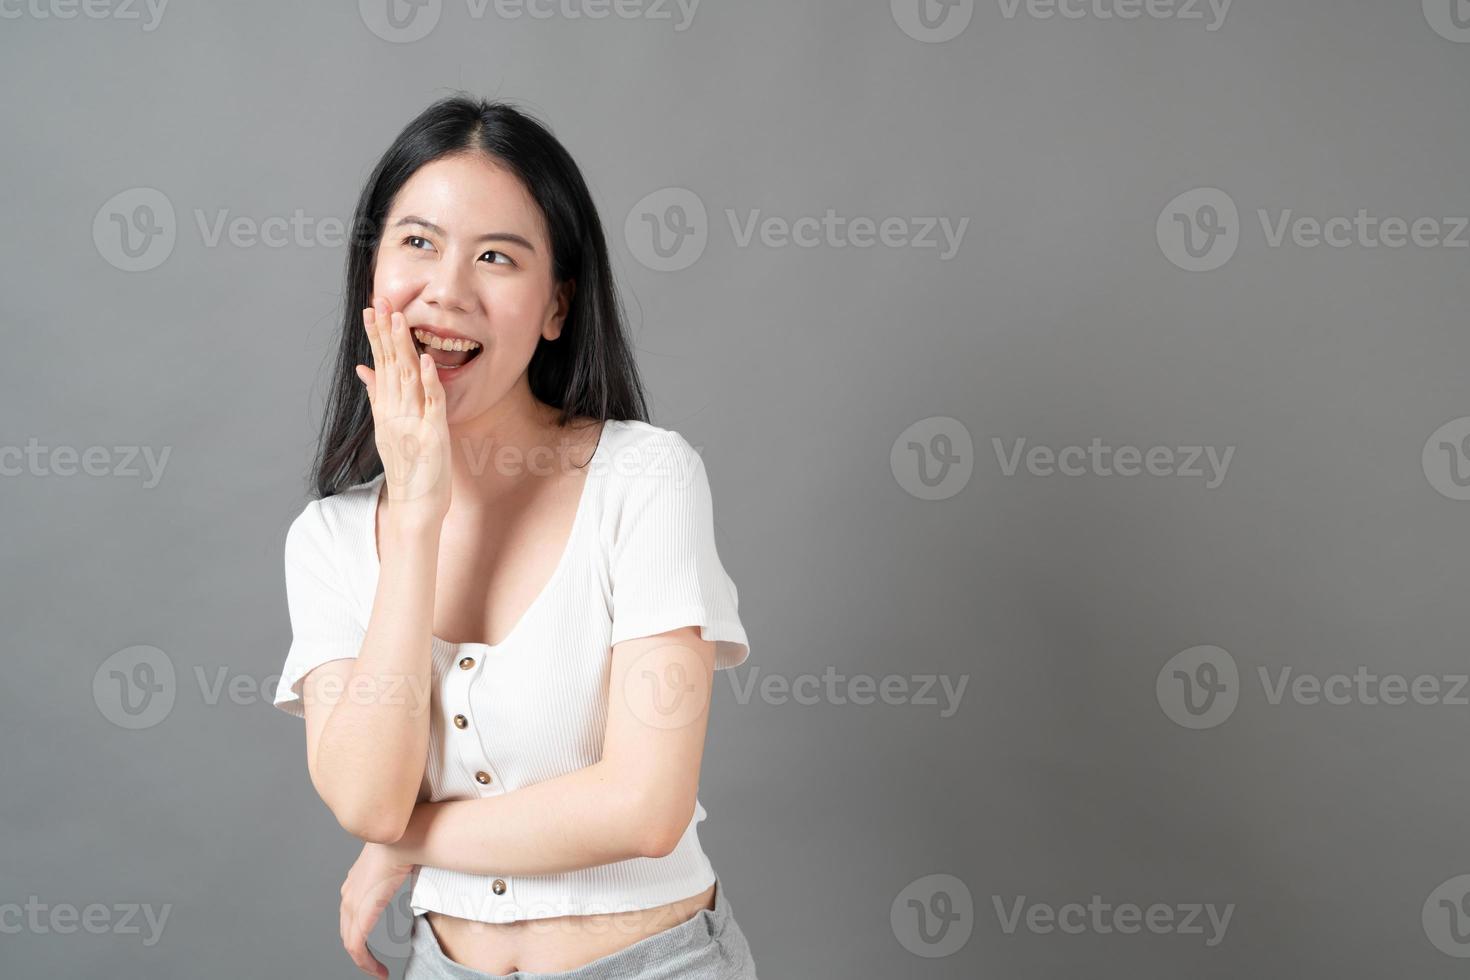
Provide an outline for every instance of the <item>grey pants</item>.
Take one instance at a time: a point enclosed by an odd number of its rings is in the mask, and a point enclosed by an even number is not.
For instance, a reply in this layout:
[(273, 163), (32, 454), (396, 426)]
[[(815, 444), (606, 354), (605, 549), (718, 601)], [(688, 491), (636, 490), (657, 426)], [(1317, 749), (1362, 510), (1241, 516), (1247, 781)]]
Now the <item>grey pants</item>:
[(722, 884), (716, 880), (715, 909), (701, 909), (690, 919), (567, 972), (492, 974), (478, 971), (448, 958), (423, 915), (413, 917), (412, 946), (402, 980), (570, 980), (758, 980), (747, 941), (737, 923)]

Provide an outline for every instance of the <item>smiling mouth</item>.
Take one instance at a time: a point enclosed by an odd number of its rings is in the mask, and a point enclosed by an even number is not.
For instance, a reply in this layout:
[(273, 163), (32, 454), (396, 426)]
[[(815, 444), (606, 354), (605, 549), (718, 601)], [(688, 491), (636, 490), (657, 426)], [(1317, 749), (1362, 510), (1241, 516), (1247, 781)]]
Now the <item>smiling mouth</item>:
[(416, 350), (421, 353), (427, 353), (438, 367), (447, 369), (462, 367), (480, 355), (484, 349), (478, 342), (470, 340), (442, 338), (423, 329), (413, 329), (412, 334)]

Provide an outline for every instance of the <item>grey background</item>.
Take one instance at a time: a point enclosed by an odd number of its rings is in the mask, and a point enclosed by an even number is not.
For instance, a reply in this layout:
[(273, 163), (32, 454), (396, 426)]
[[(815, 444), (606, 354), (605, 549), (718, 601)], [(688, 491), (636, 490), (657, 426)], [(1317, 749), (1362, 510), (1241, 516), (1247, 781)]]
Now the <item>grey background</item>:
[[(1448, 675), (1466, 672), (1467, 503), (1443, 494), (1420, 453), (1441, 424), (1469, 415), (1466, 248), (1270, 247), (1255, 212), (1445, 218), (1466, 215), (1468, 45), (1439, 34), (1418, 2), (1235, 3), (1217, 31), (1198, 20), (1040, 17), (981, 2), (961, 34), (939, 44), (910, 37), (889, 5), (703, 2), (686, 30), (650, 17), (514, 19), (445, 0), (433, 31), (408, 44), (369, 30), (382, 5), (170, 3), (154, 29), (116, 15), (61, 20), (40, 0), (0, 23), (8, 231), (0, 237), (2, 446), (170, 448), (163, 478), (22, 473), (1, 478), (7, 680), (1, 686), (0, 903), (169, 905), (162, 934), (0, 931), (3, 977), (358, 977), (337, 939), (337, 889), (358, 850), (311, 791), (301, 726), (266, 703), (289, 642), (281, 563), (285, 529), (300, 508), (339, 311), (341, 247), (206, 244), (195, 216), (347, 218), (366, 173), (399, 128), (432, 99), (458, 89), (513, 99), (548, 121), (585, 170), (607, 229), (656, 415), (703, 451), (714, 489), (721, 556), (738, 585), (752, 658), (720, 678), (702, 782), (703, 839), (766, 977), (1460, 976), (1470, 943), (1436, 943), (1470, 867), (1465, 705), (1269, 702), (1256, 673)], [(738, 246), (725, 214), (822, 215), (969, 218), (961, 249)], [(1095, 436), (1110, 445), (1236, 447), (1226, 478), (1004, 474), (991, 442), (1086, 446)], [(1235, 905), (1226, 936), (1005, 930), (994, 904), (1089, 902)], [(969, 677), (961, 707), (737, 697), (731, 681), (822, 674)], [(1177, 268), (1154, 229), (1171, 198), (1200, 187), (1223, 189), (1240, 209), (1238, 251), (1214, 272)], [(1172, 720), (1155, 683), (1173, 655), (1206, 643), (1226, 650), (1239, 669), (1238, 706), (1223, 723), (1196, 731)], [(686, 269), (658, 272), (641, 263), (623, 221), (646, 194), (688, 188), (707, 207), (707, 247)], [(156, 188), (176, 210), (173, 252), (147, 271), (120, 270), (91, 232), (99, 210), (131, 188)], [(162, 650), (177, 673), (167, 717), (136, 731), (115, 724), (92, 682), (109, 656), (140, 644)], [(929, 500), (890, 455), (904, 430), (936, 415), (972, 438), (946, 499)], [(974, 902), (949, 956), (915, 941), (904, 889), (936, 873), (960, 879)], [(374, 941), (402, 953), (402, 900)], [(211, 705), (195, 669), (242, 685)]]

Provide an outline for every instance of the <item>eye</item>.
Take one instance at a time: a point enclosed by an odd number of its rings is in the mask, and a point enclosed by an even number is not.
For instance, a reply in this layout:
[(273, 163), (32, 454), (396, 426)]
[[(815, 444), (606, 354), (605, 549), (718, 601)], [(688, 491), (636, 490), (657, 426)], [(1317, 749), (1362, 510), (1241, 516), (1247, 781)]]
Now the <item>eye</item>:
[(497, 263), (492, 260), (492, 264), (505, 264), (514, 265), (514, 263), (507, 254), (493, 250), (489, 250), (481, 256), (482, 260), (486, 256), (498, 256), (506, 261), (503, 263)]
[(431, 245), (428, 240), (420, 236), (410, 235), (403, 239), (402, 244), (408, 245), (409, 247), (417, 249), (421, 247), (418, 243), (423, 243), (423, 245)]

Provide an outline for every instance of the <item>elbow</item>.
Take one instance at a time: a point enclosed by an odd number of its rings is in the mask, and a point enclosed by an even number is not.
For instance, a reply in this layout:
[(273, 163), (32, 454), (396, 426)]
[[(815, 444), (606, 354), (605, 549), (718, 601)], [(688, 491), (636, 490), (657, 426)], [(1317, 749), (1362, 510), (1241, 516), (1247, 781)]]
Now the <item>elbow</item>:
[(398, 842), (406, 832), (412, 811), (400, 812), (399, 808), (389, 806), (375, 800), (346, 798), (339, 792), (332, 792), (328, 787), (317, 785), (318, 793), (341, 827), (352, 836), (369, 843), (390, 844)]
[(677, 806), (649, 807), (640, 811), (641, 819), (635, 817), (638, 834), (637, 852), (639, 856), (653, 858), (666, 857), (675, 850), (686, 833), (694, 814), (694, 803), (687, 806)]
[(401, 819), (380, 809), (365, 813), (338, 810), (334, 809), (333, 812), (342, 828), (351, 835), (365, 842), (387, 845), (395, 844), (403, 837), (407, 829), (407, 819)]
[(668, 856), (675, 849), (682, 834), (677, 835), (667, 832), (656, 835), (647, 835), (639, 851), (641, 857), (660, 858)]

